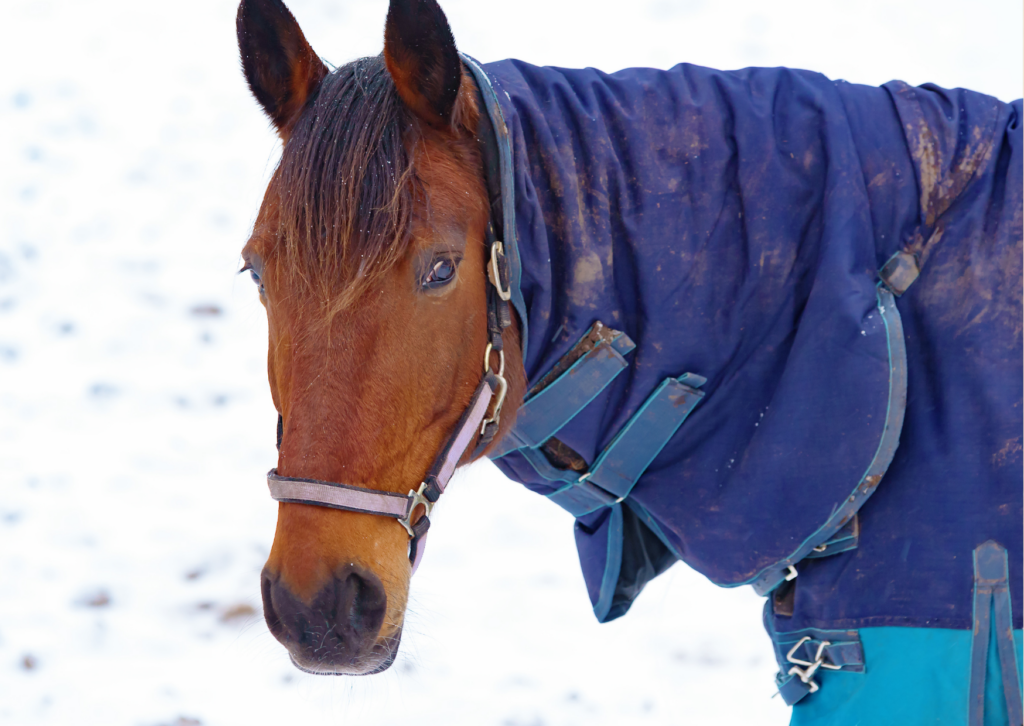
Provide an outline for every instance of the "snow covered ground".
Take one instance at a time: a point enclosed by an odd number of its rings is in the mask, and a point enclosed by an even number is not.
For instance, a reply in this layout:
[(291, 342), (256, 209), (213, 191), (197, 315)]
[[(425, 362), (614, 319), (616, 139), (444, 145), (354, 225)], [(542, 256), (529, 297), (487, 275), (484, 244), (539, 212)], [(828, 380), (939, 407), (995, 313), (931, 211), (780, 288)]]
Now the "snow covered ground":
[[(373, 678), (331, 679), (300, 674), (267, 631), (260, 613), (258, 575), (272, 539), (276, 511), (262, 476), (274, 462), (274, 416), (265, 379), (265, 318), (249, 279), (232, 274), (278, 150), (240, 75), (234, 42), (234, 0), (180, 0), (174, 4), (133, 0), (4, 0), (0, 68), (0, 243), (0, 723), (177, 726), (286, 723), (531, 725), (594, 724), (784, 724), (788, 711), (772, 693), (773, 662), (753, 592), (720, 590), (679, 564), (649, 587), (625, 619), (601, 627), (593, 621), (576, 560), (568, 515), (480, 464), (461, 474), (438, 509), (427, 558), (416, 579), (401, 656), (393, 669)], [(641, 0), (635, 3), (557, 0), (444, 2), (460, 48), (484, 61), (513, 56), (539, 63), (614, 68), (688, 61), (723, 68), (765, 64), (807, 67), (856, 82), (877, 84), (893, 78), (975, 88), (1008, 100), (1022, 95), (1020, 0), (882, 2)], [(291, 6), (318, 52), (336, 64), (380, 51), (386, 0), (293, 0)]]

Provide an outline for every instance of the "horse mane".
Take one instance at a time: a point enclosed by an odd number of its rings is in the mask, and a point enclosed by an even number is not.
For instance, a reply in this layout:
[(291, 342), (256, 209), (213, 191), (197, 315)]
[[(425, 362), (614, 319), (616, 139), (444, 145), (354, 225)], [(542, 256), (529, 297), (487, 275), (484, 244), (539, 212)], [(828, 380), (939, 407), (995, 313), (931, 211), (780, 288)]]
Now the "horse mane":
[(285, 145), (276, 176), (280, 217), (276, 268), (293, 285), (300, 282), (325, 305), (328, 318), (351, 303), (389, 271), (404, 256), (411, 242), (410, 228), (418, 184), (405, 134), (415, 131), (381, 56), (358, 59), (327, 74), (295, 125)]

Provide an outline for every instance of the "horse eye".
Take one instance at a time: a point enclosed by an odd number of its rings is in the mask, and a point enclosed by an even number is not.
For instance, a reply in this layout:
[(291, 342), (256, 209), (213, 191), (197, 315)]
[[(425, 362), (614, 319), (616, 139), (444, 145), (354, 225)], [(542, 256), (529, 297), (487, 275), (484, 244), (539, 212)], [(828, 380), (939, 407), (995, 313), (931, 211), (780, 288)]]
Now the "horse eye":
[(436, 261), (433, 265), (424, 282), (424, 286), (429, 288), (442, 286), (448, 283), (454, 278), (456, 270), (456, 263), (453, 259), (444, 258)]
[(265, 288), (262, 280), (260, 276), (248, 261), (243, 268), (238, 272), (241, 273), (247, 271), (249, 272), (252, 280), (257, 285), (259, 293), (262, 297), (265, 293)]

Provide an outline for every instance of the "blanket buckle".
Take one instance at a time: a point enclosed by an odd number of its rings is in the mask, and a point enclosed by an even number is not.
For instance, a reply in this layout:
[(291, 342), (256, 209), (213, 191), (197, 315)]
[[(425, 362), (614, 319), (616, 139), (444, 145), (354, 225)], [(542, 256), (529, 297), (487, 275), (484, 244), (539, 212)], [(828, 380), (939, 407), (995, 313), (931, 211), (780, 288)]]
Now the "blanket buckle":
[(798, 676), (803, 683), (808, 685), (810, 694), (816, 692), (820, 686), (812, 678), (820, 667), (833, 670), (840, 670), (840, 666), (824, 663), (824, 651), (827, 646), (831, 645), (830, 641), (821, 641), (819, 645), (813, 662), (800, 659), (794, 656), (797, 650), (806, 642), (813, 639), (809, 636), (803, 636), (789, 651), (786, 657), (789, 662), (796, 664), (788, 670), (788, 674)]

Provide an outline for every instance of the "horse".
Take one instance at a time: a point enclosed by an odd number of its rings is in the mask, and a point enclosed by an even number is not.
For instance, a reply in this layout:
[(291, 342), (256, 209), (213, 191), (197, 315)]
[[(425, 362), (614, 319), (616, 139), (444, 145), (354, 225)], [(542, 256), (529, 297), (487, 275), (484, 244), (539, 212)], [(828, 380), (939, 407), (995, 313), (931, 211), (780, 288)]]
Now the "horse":
[(976, 723), (1021, 722), (1021, 107), (967, 91), (894, 83), (871, 89), (788, 69), (573, 71), (505, 61), (484, 66), (460, 52), (436, 0), (390, 0), (382, 54), (329, 70), (281, 0), (241, 0), (236, 27), (245, 78), (284, 146), (242, 255), (269, 318), (268, 379), (278, 418), (278, 461), (267, 482), (280, 511), (261, 586), (266, 623), (299, 670), (364, 676), (388, 669), (399, 647), (410, 579), (424, 553), (432, 510), (457, 467), (486, 455), (507, 475), (574, 514), (577, 547), (594, 614), (602, 622), (623, 616), (646, 583), (680, 559), (723, 586), (751, 585), (766, 598), (765, 621), (780, 667), (777, 684), (797, 723), (896, 722)]

